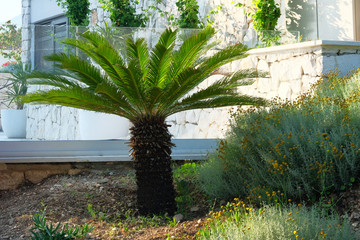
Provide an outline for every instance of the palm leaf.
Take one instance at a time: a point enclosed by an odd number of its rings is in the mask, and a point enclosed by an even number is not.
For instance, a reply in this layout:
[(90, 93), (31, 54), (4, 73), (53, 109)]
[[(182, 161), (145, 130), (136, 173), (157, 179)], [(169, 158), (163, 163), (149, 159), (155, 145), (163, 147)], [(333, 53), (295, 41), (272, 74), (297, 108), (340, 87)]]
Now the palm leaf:
[(177, 103), (173, 107), (167, 114), (171, 115), (176, 113), (179, 112), (196, 109), (204, 109), (209, 108), (226, 107), (230, 106), (251, 105), (259, 106), (266, 105), (267, 101), (262, 98), (258, 98), (250, 96), (244, 95), (239, 95), (237, 94), (232, 96), (220, 96), (201, 101), (193, 102), (186, 104)]
[(174, 46), (175, 48), (175, 43), (177, 31), (172, 31), (171, 29), (167, 29), (160, 37), (159, 42), (155, 46), (151, 53), (149, 67), (150, 70), (148, 80), (151, 86), (158, 86), (162, 88), (167, 79), (168, 70), (172, 61), (172, 57)]

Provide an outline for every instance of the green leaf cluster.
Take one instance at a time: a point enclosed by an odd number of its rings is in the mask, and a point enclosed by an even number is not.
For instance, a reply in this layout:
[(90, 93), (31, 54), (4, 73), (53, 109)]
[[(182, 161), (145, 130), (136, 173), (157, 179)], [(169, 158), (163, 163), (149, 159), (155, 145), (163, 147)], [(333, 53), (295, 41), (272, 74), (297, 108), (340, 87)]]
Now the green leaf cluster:
[(23, 109), (24, 104), (21, 99), (27, 92), (28, 88), (27, 77), (30, 72), (31, 72), (31, 68), (30, 65), (28, 65), (24, 67), (22, 63), (16, 63), (8, 66), (1, 71), (1, 72), (6, 73), (10, 73), (11, 77), (9, 78), (5, 84), (6, 86), (6, 93), (5, 91), (3, 102), (8, 106), (10, 106), (13, 102), (16, 106), (16, 109)]
[(272, 203), (276, 200), (281, 201), (279, 197), (280, 192), (285, 199), (309, 200), (314, 201), (335, 192), (339, 192), (360, 178), (360, 115), (358, 109), (360, 105), (360, 99), (359, 72), (352, 76), (343, 78), (336, 72), (327, 75), (323, 81), (314, 86), (312, 91), (302, 96), (294, 102), (279, 103), (267, 110), (252, 109), (235, 114), (231, 126), (226, 143), (221, 152), (215, 152), (210, 159), (199, 171), (199, 178), (205, 191), (213, 197), (225, 198), (230, 197), (250, 197), (252, 201), (268, 201)]
[(178, 20), (178, 26), (181, 28), (192, 28), (196, 29), (202, 27), (202, 22), (200, 21), (199, 14), (199, 8), (197, 0), (179, 0), (175, 3), (178, 8), (179, 13), (180, 11), (180, 16)]
[(241, 95), (237, 92), (237, 87), (249, 84), (253, 82), (245, 78), (260, 76), (256, 71), (240, 71), (226, 76), (206, 88), (196, 92), (196, 87), (215, 72), (218, 68), (232, 61), (246, 57), (247, 47), (242, 44), (231, 46), (208, 57), (204, 57), (205, 53), (217, 44), (210, 41), (216, 31), (209, 27), (185, 40), (182, 45), (175, 49), (178, 30), (166, 29), (153, 49), (149, 50), (145, 39), (141, 38), (136, 40), (128, 39), (126, 45), (126, 56), (122, 56), (100, 33), (88, 31), (80, 35), (82, 39), (68, 39), (63, 42), (70, 46), (78, 48), (91, 59), (93, 63), (83, 60), (78, 56), (61, 53), (48, 56), (47, 60), (54, 61), (60, 69), (55, 74), (40, 72), (31, 73), (31, 84), (49, 85), (55, 88), (30, 94), (23, 99), (27, 102), (35, 102), (45, 104), (56, 104), (89, 110), (115, 114), (129, 119), (135, 122), (148, 116), (153, 116), (159, 119), (163, 119), (178, 112), (201, 108), (209, 108), (238, 105), (261, 105), (265, 103), (264, 99)]
[(66, 10), (66, 14), (70, 20), (70, 24), (76, 26), (86, 26), (89, 24), (90, 4), (89, 0), (56, 0), (59, 6)]
[(252, 15), (252, 17), (254, 21), (254, 27), (257, 31), (268, 30), (274, 30), (277, 24), (278, 20), (281, 15), (280, 9), (277, 3), (275, 3), (275, 0), (269, 0), (265, 1), (261, 0), (253, 0), (253, 4), (255, 9), (255, 11)]
[(143, 13), (138, 14), (137, 15), (136, 10), (135, 6), (140, 3), (139, 2), (135, 0), (99, 0), (99, 2), (103, 4), (102, 7), (110, 13), (110, 18), (114, 26), (121, 27), (144, 27), (147, 21), (147, 19)]
[(46, 220), (45, 211), (43, 211), (42, 214), (35, 214), (32, 219), (34, 223), (34, 228), (30, 229), (31, 235), (31, 240), (63, 240), (67, 239), (71, 240), (78, 239), (86, 237), (87, 233), (91, 232), (94, 228), (90, 225), (90, 227), (87, 223), (80, 227), (78, 226), (72, 227), (67, 224), (61, 227), (61, 225), (59, 222), (56, 226), (52, 224), (48, 225)]

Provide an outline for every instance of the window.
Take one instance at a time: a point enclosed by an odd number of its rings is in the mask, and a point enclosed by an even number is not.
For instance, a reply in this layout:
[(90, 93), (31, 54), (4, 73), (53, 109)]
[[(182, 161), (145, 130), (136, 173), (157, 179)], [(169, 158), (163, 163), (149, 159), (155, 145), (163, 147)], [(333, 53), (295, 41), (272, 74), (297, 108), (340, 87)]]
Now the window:
[(53, 69), (53, 63), (44, 60), (44, 56), (46, 56), (51, 54), (65, 51), (60, 42), (66, 38), (69, 34), (69, 26), (67, 17), (62, 16), (35, 24), (33, 30), (33, 42), (32, 47), (33, 51), (32, 58), (32, 64), (34, 68), (38, 70), (49, 71)]

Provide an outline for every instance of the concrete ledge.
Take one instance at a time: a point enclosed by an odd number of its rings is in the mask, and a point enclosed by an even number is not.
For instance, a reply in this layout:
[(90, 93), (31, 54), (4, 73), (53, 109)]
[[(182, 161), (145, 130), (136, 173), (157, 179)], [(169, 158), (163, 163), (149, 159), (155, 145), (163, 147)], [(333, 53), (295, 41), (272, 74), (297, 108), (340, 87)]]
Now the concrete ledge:
[(315, 40), (313, 41), (309, 41), (297, 43), (283, 45), (264, 48), (262, 48), (252, 49), (247, 52), (251, 55), (259, 55), (273, 53), (279, 53), (283, 52), (288, 53), (288, 51), (292, 51), (297, 50), (299, 51), (308, 49), (321, 48), (338, 48), (345, 49), (349, 48), (354, 49), (359, 49), (360, 51), (360, 42), (358, 41), (344, 41), (322, 40)]
[[(129, 140), (110, 140), (54, 141), (37, 141), (19, 140), (17, 141), (0, 141), (0, 163), (49, 163), (72, 162), (96, 162), (131, 161), (131, 159), (129, 155), (130, 149), (127, 144)], [(173, 149), (172, 156), (174, 160), (200, 160), (205, 159), (208, 152), (216, 149), (218, 139), (174, 139), (173, 142), (177, 145)]]

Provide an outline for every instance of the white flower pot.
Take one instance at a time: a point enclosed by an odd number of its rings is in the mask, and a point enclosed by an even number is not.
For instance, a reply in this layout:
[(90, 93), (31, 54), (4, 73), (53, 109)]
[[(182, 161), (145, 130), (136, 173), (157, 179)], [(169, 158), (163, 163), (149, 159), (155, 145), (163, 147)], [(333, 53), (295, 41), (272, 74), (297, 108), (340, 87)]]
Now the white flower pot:
[(1, 121), (3, 130), (5, 134), (8, 138), (26, 138), (26, 111), (23, 109), (20, 110), (16, 109), (2, 109), (1, 112)]
[(93, 140), (110, 139), (127, 138), (129, 135), (129, 120), (125, 118), (115, 115), (96, 112), (83, 110), (79, 110), (79, 126), (80, 136), (82, 140)]

